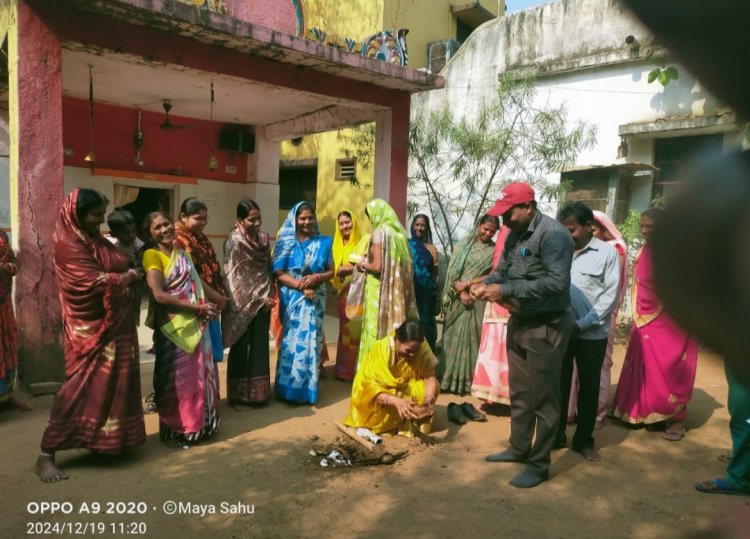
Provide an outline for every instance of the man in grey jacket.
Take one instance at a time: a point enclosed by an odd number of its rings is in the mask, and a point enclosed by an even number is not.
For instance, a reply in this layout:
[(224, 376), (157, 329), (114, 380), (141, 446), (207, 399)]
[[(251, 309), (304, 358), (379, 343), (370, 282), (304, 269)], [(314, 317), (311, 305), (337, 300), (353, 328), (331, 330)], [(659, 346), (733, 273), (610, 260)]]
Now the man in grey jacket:
[(558, 222), (538, 211), (533, 188), (528, 184), (517, 182), (503, 187), (496, 203), (487, 213), (491, 215), (502, 215), (504, 225), (511, 229), (499, 265), (483, 282), (472, 286), (471, 293), (476, 298), (507, 304), (512, 311), (507, 330), (507, 347), (511, 409), (510, 447), (504, 451), (486, 456), (488, 462), (526, 462), (526, 468), (509, 482), (519, 488), (533, 488), (549, 478), (550, 454), (557, 435), (561, 407), (560, 378), (562, 359), (574, 322), (570, 306), (569, 287), (573, 245), (569, 232)]

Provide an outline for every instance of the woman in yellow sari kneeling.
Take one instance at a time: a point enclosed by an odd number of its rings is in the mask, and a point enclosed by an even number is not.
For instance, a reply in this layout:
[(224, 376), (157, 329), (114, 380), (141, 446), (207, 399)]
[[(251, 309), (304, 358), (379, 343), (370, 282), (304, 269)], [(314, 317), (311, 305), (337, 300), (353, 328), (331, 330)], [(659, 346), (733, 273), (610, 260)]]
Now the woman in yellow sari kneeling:
[(367, 428), (376, 434), (395, 432), (402, 436), (413, 437), (416, 430), (423, 434), (430, 433), (435, 401), (439, 393), (439, 384), (435, 376), (437, 361), (426, 340), (420, 321), (411, 319), (404, 322), (395, 332), (376, 342), (371, 348), (360, 365), (353, 382), (350, 412), (345, 421), (346, 426)]

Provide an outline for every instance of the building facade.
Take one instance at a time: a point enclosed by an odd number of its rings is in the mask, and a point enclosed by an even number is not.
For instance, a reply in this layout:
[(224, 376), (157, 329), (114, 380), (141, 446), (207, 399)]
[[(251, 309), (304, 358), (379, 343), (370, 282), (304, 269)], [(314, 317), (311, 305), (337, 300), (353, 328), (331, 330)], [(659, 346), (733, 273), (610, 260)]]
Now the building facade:
[[(52, 257), (52, 235), (63, 196), (74, 187), (90, 187), (102, 191), (116, 207), (125, 207), (137, 215), (161, 208), (175, 216), (181, 200), (197, 195), (210, 207), (207, 233), (218, 252), (233, 223), (237, 201), (253, 197), (269, 217), (279, 206), (279, 141), (374, 120), (377, 135), (374, 183), (403, 215), (406, 209), (407, 141), (411, 93), (437, 87), (441, 78), (301, 38), (303, 21), (298, 0), (226, 1), (115, 0), (108, 2), (19, 0), (2, 4), (0, 28), (7, 35), (8, 59), (7, 176), (9, 180), (10, 230), (21, 268), (16, 281), (15, 300), (19, 329), (19, 373), (23, 382), (39, 389), (63, 378), (63, 362), (60, 313)], [(267, 218), (264, 229), (275, 235), (277, 223)]]
[[(441, 73), (445, 79), (444, 88), (414, 96), (412, 104), (412, 113), (439, 111), (446, 102), (450, 104), (456, 117), (472, 118), (478, 103), (495, 92), (499, 76), (504, 74), (533, 75), (537, 80), (536, 104), (547, 106), (566, 105), (570, 123), (582, 121), (596, 127), (597, 137), (594, 145), (580, 153), (574, 166), (564, 171), (549, 171), (547, 181), (557, 183), (562, 179), (570, 180), (572, 188), (566, 198), (585, 201), (593, 207), (606, 212), (618, 222), (624, 220), (630, 210), (641, 210), (678, 187), (680, 172), (696, 158), (747, 147), (750, 142), (747, 126), (713, 96), (654, 39), (643, 25), (616, 0), (564, 0), (511, 14), (487, 23), (471, 35)], [(649, 83), (649, 76), (655, 67), (675, 69), (679, 76), (664, 86), (657, 81)]]
[[(357, 50), (372, 49), (382, 31), (388, 31), (395, 40), (404, 39), (408, 67), (415, 69), (427, 69), (437, 74), (473, 31), (481, 25), (502, 15), (505, 10), (505, 0), (486, 0), (471, 2), (463, 0), (355, 0), (348, 2), (333, 0), (303, 0), (304, 32), (307, 37), (345, 47), (347, 42)], [(387, 198), (387, 194), (378, 189), (374, 168), (367, 157), (353, 155), (355, 150), (370, 145), (369, 155), (374, 156), (375, 131), (365, 124), (358, 133), (348, 130), (329, 132), (284, 142), (281, 148), (280, 183), (290, 195), (281, 201), (278, 220), (282, 220), (294, 200), (309, 199), (315, 204), (323, 233), (333, 234), (336, 215), (342, 209), (354, 210), (362, 219), (365, 204), (374, 197)], [(398, 63), (404, 60), (403, 55), (390, 53), (385, 60)]]

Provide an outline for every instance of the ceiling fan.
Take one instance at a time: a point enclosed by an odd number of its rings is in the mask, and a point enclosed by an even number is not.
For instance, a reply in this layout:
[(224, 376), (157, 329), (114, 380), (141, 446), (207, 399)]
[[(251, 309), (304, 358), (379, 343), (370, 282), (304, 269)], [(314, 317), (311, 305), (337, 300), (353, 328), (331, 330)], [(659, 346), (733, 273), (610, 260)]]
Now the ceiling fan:
[(169, 99), (165, 99), (162, 101), (162, 105), (165, 112), (165, 116), (163, 121), (158, 127), (164, 130), (184, 129), (192, 126), (172, 123), (169, 114), (172, 108), (172, 104)]

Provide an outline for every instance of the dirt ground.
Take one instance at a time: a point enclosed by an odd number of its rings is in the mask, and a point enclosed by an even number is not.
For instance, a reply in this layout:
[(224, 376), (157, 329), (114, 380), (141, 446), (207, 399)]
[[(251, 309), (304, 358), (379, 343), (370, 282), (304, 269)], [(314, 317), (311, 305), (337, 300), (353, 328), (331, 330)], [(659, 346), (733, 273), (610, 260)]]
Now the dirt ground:
[[(321, 401), (315, 406), (295, 406), (275, 400), (266, 407), (240, 413), (221, 403), (222, 428), (215, 439), (187, 450), (169, 449), (158, 441), (157, 415), (146, 415), (148, 438), (144, 446), (129, 456), (104, 458), (81, 451), (60, 452), (57, 460), (71, 479), (52, 485), (43, 485), (31, 471), (53, 397), (35, 397), (31, 413), (3, 412), (0, 416), (0, 445), (4, 463), (0, 472), (0, 538), (21, 538), (36, 530), (36, 535), (121, 537), (127, 532), (147, 537), (184, 538), (396, 537), (633, 538), (687, 537), (730, 511), (750, 512), (749, 499), (699, 494), (693, 489), (694, 481), (723, 476), (724, 468), (716, 455), (729, 444), (726, 384), (720, 359), (703, 350), (687, 422), (688, 434), (680, 443), (664, 441), (658, 433), (629, 428), (612, 420), (595, 435), (603, 456), (600, 463), (589, 463), (568, 449), (554, 452), (551, 480), (535, 489), (519, 490), (507, 485), (522, 465), (485, 463), (484, 456), (506, 446), (509, 428), (508, 416), (491, 416), (488, 422), (456, 426), (446, 421), (447, 402), (477, 401), (469, 397), (441, 396), (438, 403), (432, 446), (415, 440), (389, 438), (385, 442), (389, 450), (410, 450), (408, 457), (392, 465), (329, 469), (308, 453), (315, 443), (333, 442), (340, 434), (333, 423), (346, 417), (350, 385), (333, 379), (330, 362), (320, 389)], [(217, 514), (165, 514), (170, 501), (214, 506)], [(42, 502), (72, 502), (71, 514), (31, 514)], [(86, 514), (84, 503), (91, 508), (94, 501), (101, 504), (101, 511), (140, 511), (144, 514)], [(151, 390), (152, 362), (142, 365), (144, 396)], [(619, 372), (625, 347), (616, 347), (615, 380)], [(252, 514), (222, 514), (222, 502), (228, 511), (242, 509)], [(107, 502), (127, 502), (118, 506)]]

